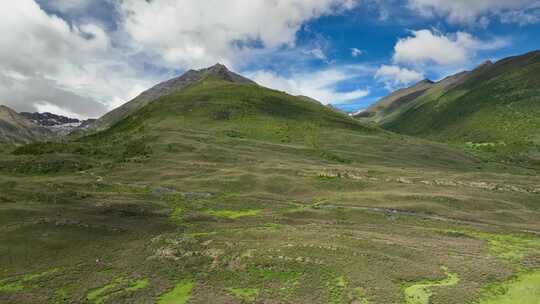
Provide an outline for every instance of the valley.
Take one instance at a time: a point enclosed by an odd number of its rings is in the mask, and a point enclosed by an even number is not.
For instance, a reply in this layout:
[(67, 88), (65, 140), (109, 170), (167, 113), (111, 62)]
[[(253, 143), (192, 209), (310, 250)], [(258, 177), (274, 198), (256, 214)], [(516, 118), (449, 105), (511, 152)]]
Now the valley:
[(471, 153), (467, 149), (392, 132), (359, 121), (317, 103), (230, 77), (230, 72), (219, 67), (179, 90), (161, 95), (105, 128), (54, 142), (36, 142), (29, 145), (4, 145), (0, 153), (0, 303), (328, 303), (387, 304), (538, 303), (538, 272), (540, 268), (540, 179), (537, 168), (483, 157), (485, 152)]

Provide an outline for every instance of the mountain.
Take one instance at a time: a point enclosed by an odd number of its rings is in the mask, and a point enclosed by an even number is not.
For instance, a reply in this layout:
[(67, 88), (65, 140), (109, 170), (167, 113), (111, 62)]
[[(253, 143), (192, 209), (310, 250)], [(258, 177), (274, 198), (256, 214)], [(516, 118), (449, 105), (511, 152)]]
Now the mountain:
[(536, 161), (540, 161), (540, 157), (537, 151), (540, 144), (540, 76), (540, 50), (519, 56), (507, 58), (494, 63), (488, 61), (472, 71), (460, 73), (433, 84), (423, 83), (395, 93), (377, 103), (366, 114), (362, 113), (358, 117), (363, 120), (372, 121), (391, 131), (447, 142), (465, 145), (473, 150), (483, 150), (493, 153)]
[[(319, 103), (308, 101), (302, 97), (298, 97), (260, 86), (227, 70), (224, 66), (218, 65), (195, 72), (189, 72), (179, 78), (167, 82), (168, 86), (158, 85), (157, 87), (168, 88), (153, 96), (161, 96), (152, 102), (147, 102), (144, 106), (137, 101), (130, 106), (133, 112), (107, 129), (88, 138), (106, 138), (105, 142), (111, 138), (149, 137), (158, 142), (164, 133), (183, 130), (198, 130), (211, 133), (216, 133), (220, 136), (276, 141), (284, 143), (305, 142), (309, 132), (317, 132), (323, 128), (334, 129), (351, 129), (375, 132), (374, 128), (368, 127), (342, 113), (338, 112)], [(157, 92), (155, 87), (147, 92)], [(180, 87), (174, 87), (174, 83), (180, 83)], [(111, 113), (116, 116), (117, 111)], [(165, 91), (172, 92), (166, 95)], [(112, 115), (106, 114), (105, 118)], [(143, 93), (146, 97), (149, 93)]]
[(401, 107), (412, 101), (419, 96), (435, 85), (431, 80), (424, 80), (409, 88), (399, 90), (382, 99), (367, 109), (353, 115), (356, 118), (378, 123), (396, 111)]
[(49, 127), (68, 124), (74, 124), (81, 123), (80, 119), (65, 117), (67, 116), (58, 115), (51, 113), (46, 112), (44, 113), (39, 113), (37, 112), (33, 113), (25, 112), (21, 112), (20, 115), (30, 120), (36, 124), (45, 127), (49, 126)]
[(297, 97), (305, 101), (314, 103), (318, 104), (322, 104), (322, 102), (320, 102), (320, 101), (310, 97), (302, 95), (298, 95)]
[(0, 142), (5, 143), (26, 143), (51, 138), (53, 134), (48, 129), (38, 125), (6, 106), (0, 104)]
[(210, 76), (216, 77), (223, 80), (235, 83), (257, 85), (253, 81), (230, 71), (223, 65), (219, 63), (211, 67), (198, 70), (190, 70), (181, 76), (161, 83), (142, 93), (132, 100), (105, 115), (89, 125), (88, 129), (92, 131), (97, 131), (104, 130), (115, 124), (149, 103), (161, 97), (179, 92), (190, 85)]
[(74, 130), (83, 130), (96, 121), (95, 119), (80, 120), (76, 118), (71, 118), (64, 116), (46, 112), (44, 113), (37, 113), (21, 112), (20, 115), (31, 121), (35, 124), (43, 127), (48, 129), (57, 135), (64, 136), (70, 133)]
[(485, 287), (491, 292), (495, 284), (518, 284), (514, 304), (536, 292), (540, 251), (538, 198), (540, 177), (535, 170), (483, 161), (455, 147), (386, 131), (305, 99), (213, 73), (139, 108), (105, 130), (79, 137), (69, 136), (62, 141), (33, 143), (12, 149), (0, 149), (0, 232), (0, 304), (31, 303), (301, 303), (479, 303)]

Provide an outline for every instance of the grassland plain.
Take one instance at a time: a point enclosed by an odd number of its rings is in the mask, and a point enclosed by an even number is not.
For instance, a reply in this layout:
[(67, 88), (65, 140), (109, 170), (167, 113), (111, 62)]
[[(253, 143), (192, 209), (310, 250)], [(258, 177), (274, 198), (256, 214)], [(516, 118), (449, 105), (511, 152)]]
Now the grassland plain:
[(407, 303), (406, 287), (425, 282), (436, 282), (425, 288), (429, 303), (453, 304), (474, 303), (507, 303), (495, 296), (512, 297), (515, 303), (525, 295), (514, 284), (535, 282), (540, 263), (540, 188), (540, 178), (535, 170), (484, 161), (445, 145), (399, 135), (366, 126), (330, 109), (264, 88), (207, 79), (176, 94), (159, 99), (104, 132), (60, 143), (47, 143), (4, 149), (0, 166), (0, 303)]

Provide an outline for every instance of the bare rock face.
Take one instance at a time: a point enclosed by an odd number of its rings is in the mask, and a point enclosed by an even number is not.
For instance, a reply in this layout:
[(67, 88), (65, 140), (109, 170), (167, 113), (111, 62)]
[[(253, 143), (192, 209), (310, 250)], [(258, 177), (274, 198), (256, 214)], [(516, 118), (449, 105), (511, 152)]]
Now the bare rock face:
[(88, 126), (95, 121), (95, 119), (81, 120), (51, 113), (46, 112), (44, 113), (37, 113), (21, 112), (20, 115), (37, 125), (45, 128), (49, 130), (53, 133), (58, 136), (63, 136), (67, 135), (73, 131), (80, 129), (84, 129)]
[(7, 106), (0, 105), (0, 143), (11, 143), (16, 144), (27, 143), (35, 141), (47, 140), (53, 137), (53, 133), (49, 130), (34, 123), (30, 120), (19, 114)]
[(51, 113), (46, 112), (44, 113), (39, 113), (37, 112), (33, 113), (25, 112), (21, 112), (20, 115), (30, 120), (35, 124), (45, 127), (49, 127), (67, 124), (81, 123), (80, 119), (65, 117), (67, 116), (58, 115)]
[(252, 85), (258, 85), (249, 79), (230, 71), (226, 66), (219, 63), (211, 67), (199, 70), (190, 70), (180, 76), (161, 83), (142, 93), (131, 101), (108, 113), (91, 124), (88, 128), (91, 132), (104, 130), (118, 122), (149, 103), (161, 97), (176, 93), (190, 85), (208, 77), (213, 77), (231, 82)]

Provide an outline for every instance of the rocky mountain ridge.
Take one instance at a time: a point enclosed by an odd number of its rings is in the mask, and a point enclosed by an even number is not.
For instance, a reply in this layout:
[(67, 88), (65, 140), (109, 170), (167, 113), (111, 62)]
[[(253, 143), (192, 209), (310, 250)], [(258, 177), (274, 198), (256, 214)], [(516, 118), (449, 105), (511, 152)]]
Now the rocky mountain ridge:
[(76, 118), (72, 118), (47, 112), (41, 113), (36, 112), (32, 113), (28, 112), (21, 112), (20, 115), (31, 121), (35, 124), (48, 129), (54, 133), (59, 136), (63, 136), (67, 135), (75, 130), (79, 130), (87, 128), (87, 127), (97, 120), (91, 119), (81, 120)]

